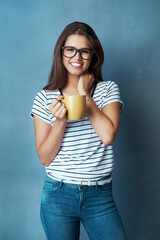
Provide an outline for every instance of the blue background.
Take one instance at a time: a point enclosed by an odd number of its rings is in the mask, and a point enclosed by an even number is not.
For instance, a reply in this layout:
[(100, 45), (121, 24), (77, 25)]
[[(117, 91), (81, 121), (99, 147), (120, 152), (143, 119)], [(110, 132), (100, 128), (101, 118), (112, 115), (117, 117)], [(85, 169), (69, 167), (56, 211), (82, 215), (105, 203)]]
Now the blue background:
[[(105, 58), (103, 69), (104, 80), (112, 80), (119, 84), (121, 91), (121, 97), (125, 104), (124, 110), (121, 116), (121, 125), (115, 145), (115, 168), (113, 172), (113, 183), (114, 195), (128, 235), (129, 240), (160, 240), (160, 234), (159, 220), (160, 216), (160, 176), (159, 172), (160, 162), (159, 154), (160, 132), (160, 113), (159, 109), (160, 95), (160, 0), (154, 0), (66, 0), (49, 0), (45, 1), (39, 0), (30, 1), (14, 0), (0, 0), (0, 100), (1, 104), (0, 115), (0, 156), (1, 160), (0, 169), (0, 240), (41, 240), (45, 239), (39, 216), (39, 209), (42, 187), (45, 174), (44, 168), (39, 162), (35, 149), (33, 121), (30, 119), (29, 115), (35, 95), (47, 82), (52, 62), (53, 49), (59, 35), (67, 24), (76, 20), (86, 22), (95, 30), (104, 48)], [(85, 231), (82, 227), (81, 234), (81, 240), (88, 240)]]

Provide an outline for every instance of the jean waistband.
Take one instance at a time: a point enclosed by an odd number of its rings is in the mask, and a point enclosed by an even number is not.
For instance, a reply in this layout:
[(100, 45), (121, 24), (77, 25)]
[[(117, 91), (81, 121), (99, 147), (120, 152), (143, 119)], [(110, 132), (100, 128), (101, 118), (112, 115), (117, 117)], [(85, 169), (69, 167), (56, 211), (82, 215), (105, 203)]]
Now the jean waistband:
[(72, 184), (83, 186), (90, 186), (103, 185), (107, 183), (111, 182), (112, 176), (111, 178), (111, 174), (107, 175), (103, 177), (98, 180), (92, 181), (88, 181), (84, 180), (80, 181), (75, 181), (77, 182), (68, 180), (54, 178), (53, 176), (48, 175), (46, 176), (50, 179), (54, 179), (53, 180), (62, 182)]

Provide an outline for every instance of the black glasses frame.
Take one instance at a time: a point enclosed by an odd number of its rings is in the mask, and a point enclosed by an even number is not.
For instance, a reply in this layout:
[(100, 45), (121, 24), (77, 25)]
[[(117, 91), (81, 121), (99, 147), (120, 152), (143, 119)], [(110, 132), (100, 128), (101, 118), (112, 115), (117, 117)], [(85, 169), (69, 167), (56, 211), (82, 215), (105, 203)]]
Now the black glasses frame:
[[(93, 50), (89, 49), (91, 48), (86, 48), (76, 49), (75, 47), (67, 46), (62, 46), (62, 51), (64, 56), (68, 58), (73, 58), (77, 53), (78, 51), (79, 53), (81, 58), (85, 60), (91, 60), (94, 53)], [(75, 50), (75, 54), (71, 57), (67, 57), (69, 56), (64, 55), (64, 49), (67, 48), (71, 48)], [(91, 57), (86, 59), (87, 58), (83, 58), (82, 55), (81, 55), (84, 50), (89, 50), (91, 53)]]

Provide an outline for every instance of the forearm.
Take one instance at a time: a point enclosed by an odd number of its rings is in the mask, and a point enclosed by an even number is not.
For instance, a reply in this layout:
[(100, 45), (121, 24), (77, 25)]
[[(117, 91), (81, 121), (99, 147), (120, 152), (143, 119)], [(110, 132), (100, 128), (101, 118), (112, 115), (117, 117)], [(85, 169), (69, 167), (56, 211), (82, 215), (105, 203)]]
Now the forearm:
[(38, 148), (37, 151), (40, 161), (43, 165), (48, 166), (53, 160), (57, 154), (59, 150), (64, 134), (64, 133), (66, 126), (67, 121), (63, 121), (56, 119), (54, 124), (49, 133), (47, 137), (41, 144)]
[(99, 109), (91, 97), (87, 94), (86, 96), (87, 100), (87, 115), (90, 122), (92, 126), (104, 144), (105, 145), (111, 145), (114, 141), (116, 137), (117, 131), (117, 126), (114, 126), (114, 125), (110, 118)]

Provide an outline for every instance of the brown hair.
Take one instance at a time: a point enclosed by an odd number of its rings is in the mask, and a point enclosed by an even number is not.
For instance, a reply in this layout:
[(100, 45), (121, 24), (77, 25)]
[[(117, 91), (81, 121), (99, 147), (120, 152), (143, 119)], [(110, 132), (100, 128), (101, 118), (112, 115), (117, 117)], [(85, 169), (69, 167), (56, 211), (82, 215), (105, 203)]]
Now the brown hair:
[(104, 55), (102, 47), (99, 41), (97, 36), (93, 30), (90, 26), (84, 23), (80, 22), (73, 22), (65, 27), (65, 28), (58, 39), (58, 40), (55, 46), (54, 54), (54, 58), (52, 68), (49, 76), (49, 80), (47, 86), (44, 87), (44, 89), (49, 90), (53, 90), (58, 89), (64, 87), (67, 81), (67, 71), (64, 66), (63, 64), (62, 57), (62, 46), (64, 46), (66, 39), (71, 35), (72, 35), (76, 34), (85, 36), (88, 40), (90, 46), (94, 53), (91, 62), (89, 69), (88, 68), (89, 72), (93, 74), (96, 82), (98, 82), (103, 81), (102, 76), (102, 66), (104, 59)]

